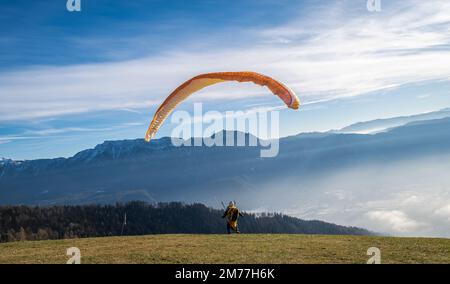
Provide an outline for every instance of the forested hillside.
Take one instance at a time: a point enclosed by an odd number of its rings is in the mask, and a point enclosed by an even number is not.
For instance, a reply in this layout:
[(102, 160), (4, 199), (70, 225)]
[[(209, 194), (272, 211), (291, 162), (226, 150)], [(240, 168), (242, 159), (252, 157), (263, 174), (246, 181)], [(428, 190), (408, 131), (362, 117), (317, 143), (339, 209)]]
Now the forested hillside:
[[(0, 238), (2, 242), (15, 241), (110, 236), (179, 233), (195, 233), (210, 234), (225, 233), (225, 220), (221, 218), (223, 212), (200, 204), (188, 205), (174, 202), (170, 203), (149, 204), (142, 202), (131, 202), (126, 204), (106, 205), (60, 206), (44, 207), (10, 206), (0, 207)], [(288, 233), (358, 235), (369, 235), (373, 233), (363, 229), (351, 227), (346, 227), (320, 221), (307, 221), (279, 214), (261, 214), (257, 216), (253, 214), (247, 214), (239, 220), (242, 233)]]

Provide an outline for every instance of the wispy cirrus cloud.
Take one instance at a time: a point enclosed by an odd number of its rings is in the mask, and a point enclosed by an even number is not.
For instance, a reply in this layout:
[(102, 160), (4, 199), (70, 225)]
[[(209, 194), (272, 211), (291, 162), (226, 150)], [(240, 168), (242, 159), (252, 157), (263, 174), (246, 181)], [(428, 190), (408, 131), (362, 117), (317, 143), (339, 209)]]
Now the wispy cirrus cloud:
[(0, 135), (0, 144), (3, 144), (19, 140), (38, 139), (53, 137), (57, 136), (62, 137), (66, 135), (85, 133), (91, 133), (108, 132), (117, 130), (124, 129), (131, 127), (142, 126), (146, 124), (142, 122), (126, 122), (113, 125), (109, 127), (60, 127), (58, 128), (52, 127), (33, 129), (23, 129), (20, 134), (14, 135)]
[(92, 128), (72, 127), (66, 127), (62, 128), (49, 128), (37, 130), (31, 130), (25, 131), (25, 133), (34, 136), (46, 136), (51, 135), (68, 133), (79, 132), (90, 132), (105, 131), (109, 131), (113, 129), (114, 128)]
[[(251, 42), (241, 38), (239, 47), (234, 48), (224, 43), (222, 48), (213, 49), (206, 45), (205, 50), (188, 52), (181, 47), (156, 56), (121, 62), (89, 64), (61, 67), (38, 67), (0, 74), (0, 121), (13, 120), (29, 120), (41, 117), (52, 117), (75, 113), (115, 109), (135, 109), (157, 105), (176, 86), (197, 73), (224, 70), (255, 70), (281, 79), (294, 89), (306, 103), (359, 95), (388, 88), (398, 87), (409, 83), (433, 80), (450, 80), (450, 65), (448, 61), (450, 49), (450, 2), (436, 1), (411, 1), (407, 7), (399, 1), (375, 14), (360, 10), (356, 12), (349, 8), (355, 2), (349, 1), (344, 5), (328, 6), (308, 18), (293, 19), (290, 23), (276, 27), (244, 31), (240, 34), (252, 34)], [(238, 93), (249, 97), (260, 95), (262, 91), (252, 86), (239, 87), (217, 86), (198, 95), (196, 99), (221, 100), (236, 98), (229, 93)]]

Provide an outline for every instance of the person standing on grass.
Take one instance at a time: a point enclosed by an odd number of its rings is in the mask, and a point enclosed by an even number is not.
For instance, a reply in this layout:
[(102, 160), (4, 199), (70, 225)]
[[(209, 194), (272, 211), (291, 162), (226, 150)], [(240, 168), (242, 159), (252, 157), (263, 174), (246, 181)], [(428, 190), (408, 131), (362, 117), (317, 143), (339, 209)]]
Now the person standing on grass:
[(227, 222), (227, 231), (230, 235), (232, 230), (237, 233), (240, 234), (240, 232), (238, 228), (238, 220), (239, 216), (243, 217), (243, 215), (240, 211), (236, 206), (236, 204), (232, 201), (231, 200), (222, 217), (222, 218), (226, 218)]

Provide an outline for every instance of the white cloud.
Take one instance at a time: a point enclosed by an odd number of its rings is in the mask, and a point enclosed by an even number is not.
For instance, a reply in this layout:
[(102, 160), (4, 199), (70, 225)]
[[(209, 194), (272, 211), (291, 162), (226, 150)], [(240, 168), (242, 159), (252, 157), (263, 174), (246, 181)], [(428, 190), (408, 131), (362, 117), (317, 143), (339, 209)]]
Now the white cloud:
[(28, 134), (33, 136), (45, 136), (57, 134), (62, 134), (72, 132), (87, 132), (108, 131), (114, 129), (112, 128), (93, 128), (73, 127), (65, 127), (61, 128), (49, 128), (37, 130), (31, 130), (25, 131), (25, 134)]
[[(15, 119), (33, 119), (39, 117), (52, 117), (67, 114), (109, 109), (134, 109), (156, 105), (178, 85), (197, 73), (226, 70), (255, 70), (281, 79), (299, 94), (305, 103), (359, 95), (378, 90), (396, 87), (413, 82), (432, 80), (448, 80), (450, 76), (450, 65), (448, 61), (450, 38), (450, 2), (437, 1), (412, 1), (405, 7), (388, 6), (380, 13), (349, 13), (350, 9), (340, 9), (338, 5), (304, 19), (295, 19), (285, 25), (255, 32), (248, 30), (257, 36), (252, 43), (247, 43), (245, 47), (208, 49), (200, 52), (184, 52), (182, 47), (157, 57), (149, 57), (130, 61), (62, 67), (38, 67), (26, 70), (0, 74), (0, 121)], [(196, 98), (217, 100), (236, 99), (229, 93), (250, 96), (261, 96), (261, 89), (251, 87), (221, 86), (204, 91)]]
[(408, 217), (404, 212), (397, 210), (380, 210), (376, 211), (371, 211), (366, 213), (369, 218), (373, 221), (379, 222), (378, 227), (382, 228), (403, 233), (412, 231), (417, 230), (420, 224), (414, 220)]
[(419, 99), (426, 99), (432, 96), (430, 95), (432, 94), (427, 93), (426, 94), (422, 94), (415, 96)]
[(434, 211), (435, 215), (439, 217), (443, 217), (447, 219), (447, 221), (450, 221), (450, 204), (439, 208)]
[(36, 139), (38, 137), (30, 136), (0, 136), (0, 143), (7, 143), (18, 140), (32, 139)]

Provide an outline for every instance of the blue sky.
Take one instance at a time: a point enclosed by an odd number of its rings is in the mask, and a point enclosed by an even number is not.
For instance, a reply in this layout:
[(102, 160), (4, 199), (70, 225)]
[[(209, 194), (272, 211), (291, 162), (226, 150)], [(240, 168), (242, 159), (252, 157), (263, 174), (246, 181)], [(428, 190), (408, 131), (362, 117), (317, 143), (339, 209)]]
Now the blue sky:
[[(285, 82), (298, 94), (304, 104), (300, 111), (282, 110), (280, 135), (284, 136), (304, 132), (334, 129), (359, 121), (426, 112), (450, 107), (449, 81), (450, 77), (450, 4), (446, 1), (382, 1), (382, 12), (367, 12), (365, 0), (333, 1), (123, 1), (81, 0), (82, 12), (67, 12), (65, 0), (39, 1), (2, 1), (0, 7), (0, 157), (23, 159), (69, 156), (107, 140), (139, 138), (143, 136), (158, 104), (178, 85), (196, 74), (205, 72), (251, 70), (266, 74)], [(205, 111), (249, 110), (277, 107), (282, 104), (266, 90), (249, 84), (229, 84), (205, 89), (179, 107), (192, 112), (192, 102), (203, 102)], [(159, 136), (170, 135), (171, 126), (169, 122), (161, 128)]]

